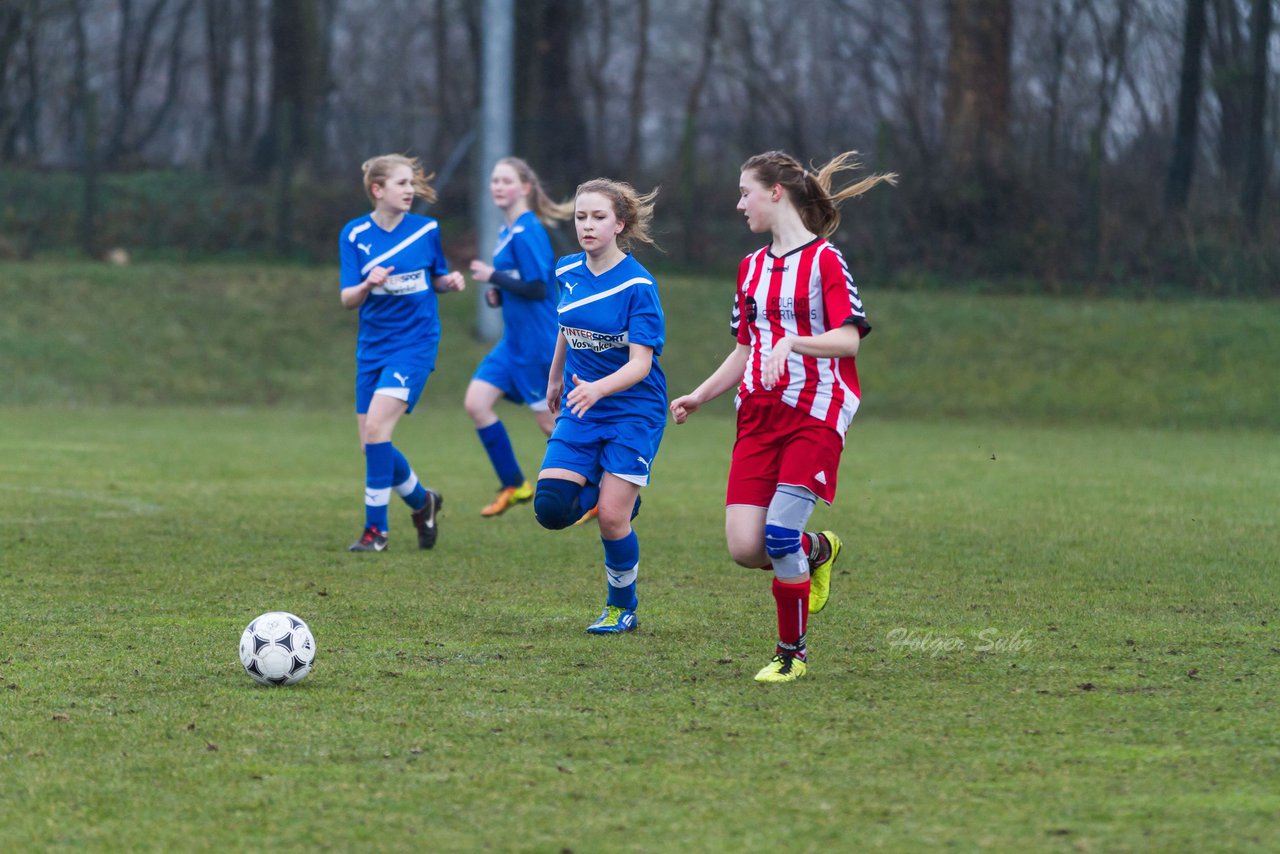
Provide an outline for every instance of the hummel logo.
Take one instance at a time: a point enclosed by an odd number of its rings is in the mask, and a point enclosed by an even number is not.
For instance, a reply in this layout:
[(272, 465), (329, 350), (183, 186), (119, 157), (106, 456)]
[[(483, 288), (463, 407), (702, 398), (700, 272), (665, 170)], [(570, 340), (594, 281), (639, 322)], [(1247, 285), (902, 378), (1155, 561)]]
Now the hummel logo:
[(397, 379), (402, 385), (407, 387), (407, 382), (409, 378), (407, 375), (403, 375), (398, 372), (394, 372), (393, 377)]
[(825, 475), (825, 471), (820, 471), (814, 476), (814, 480), (821, 484), (825, 485), (827, 484), (827, 480)]
[(572, 295), (573, 289), (577, 287), (579, 283), (571, 284), (566, 282), (562, 283), (564, 288)]
[(358, 248), (364, 252), (367, 255), (371, 254), (372, 244), (363, 244), (357, 243)]
[(650, 470), (650, 461), (640, 456), (637, 456), (637, 460), (645, 466), (647, 472)]

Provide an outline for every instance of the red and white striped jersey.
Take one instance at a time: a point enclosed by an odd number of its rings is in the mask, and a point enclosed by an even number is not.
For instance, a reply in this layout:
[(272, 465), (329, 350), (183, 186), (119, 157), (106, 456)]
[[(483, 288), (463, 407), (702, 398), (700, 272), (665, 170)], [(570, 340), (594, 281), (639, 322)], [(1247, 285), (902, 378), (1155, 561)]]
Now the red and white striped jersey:
[(765, 389), (760, 375), (763, 363), (783, 336), (814, 336), (846, 324), (854, 324), (864, 337), (871, 329), (855, 284), (842, 254), (824, 238), (819, 238), (780, 257), (773, 256), (767, 246), (742, 259), (730, 329), (739, 342), (752, 348), (736, 398), (737, 406), (749, 395), (771, 395), (845, 434), (860, 402), (860, 390), (854, 358), (821, 358), (790, 353), (786, 372), (772, 389)]

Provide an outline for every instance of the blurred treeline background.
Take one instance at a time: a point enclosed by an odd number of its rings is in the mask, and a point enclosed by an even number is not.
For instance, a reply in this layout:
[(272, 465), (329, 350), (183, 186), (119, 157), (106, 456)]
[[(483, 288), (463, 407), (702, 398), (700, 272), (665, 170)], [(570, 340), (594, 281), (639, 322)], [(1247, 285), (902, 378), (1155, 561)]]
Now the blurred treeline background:
[[(739, 164), (748, 154), (779, 147), (817, 164), (844, 149), (859, 149), (869, 170), (898, 172), (902, 183), (849, 204), (837, 240), (865, 271), (924, 286), (982, 282), (1003, 290), (1273, 295), (1280, 293), (1280, 220), (1275, 191), (1280, 144), (1274, 0), (516, 0), (516, 145), (559, 198), (596, 174), (624, 178), (643, 188), (660, 184), (660, 241), (672, 266), (724, 270), (755, 243), (734, 211)], [(453, 254), (473, 253), (472, 189), (491, 164), (474, 163), (485, 21), (482, 3), (469, 0), (0, 0), (0, 257), (19, 259), (124, 248), (137, 257), (279, 256), (328, 261), (341, 223), (367, 209), (357, 167), (366, 156), (387, 151), (411, 152), (436, 172), (442, 196), (429, 212), (443, 220)]]

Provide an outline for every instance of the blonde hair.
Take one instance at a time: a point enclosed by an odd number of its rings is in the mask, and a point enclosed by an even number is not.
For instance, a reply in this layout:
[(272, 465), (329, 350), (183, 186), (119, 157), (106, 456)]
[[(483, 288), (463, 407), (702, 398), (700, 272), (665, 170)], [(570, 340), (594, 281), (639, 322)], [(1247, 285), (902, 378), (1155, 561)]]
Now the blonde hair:
[(530, 209), (546, 226), (552, 226), (571, 217), (573, 212), (573, 205), (569, 202), (554, 202), (544, 190), (536, 173), (526, 161), (516, 156), (508, 156), (499, 159), (495, 165), (508, 165), (514, 170), (520, 183), (530, 187), (527, 201)]
[(624, 252), (630, 252), (635, 243), (643, 243), (660, 249), (650, 232), (654, 209), (654, 201), (659, 191), (657, 187), (643, 196), (629, 183), (603, 178), (596, 178), (580, 184), (575, 192), (574, 200), (585, 193), (598, 193), (610, 199), (615, 216), (625, 224), (617, 236), (617, 243)]
[(839, 227), (840, 215), (838, 207), (843, 201), (860, 195), (882, 182), (897, 185), (897, 173), (874, 174), (833, 193), (831, 189), (833, 180), (839, 172), (861, 169), (857, 151), (846, 151), (834, 157), (814, 172), (809, 171), (794, 157), (784, 152), (775, 150), (752, 156), (743, 163), (740, 172), (750, 172), (765, 186), (781, 185), (797, 209), (806, 228), (824, 238), (829, 237)]
[(369, 159), (362, 164), (363, 182), (366, 193), (372, 203), (377, 204), (372, 192), (373, 185), (384, 186), (393, 169), (403, 166), (409, 167), (412, 172), (412, 183), (416, 196), (430, 203), (435, 202), (437, 198), (436, 190), (429, 184), (435, 173), (426, 174), (418, 159), (399, 154), (382, 154)]

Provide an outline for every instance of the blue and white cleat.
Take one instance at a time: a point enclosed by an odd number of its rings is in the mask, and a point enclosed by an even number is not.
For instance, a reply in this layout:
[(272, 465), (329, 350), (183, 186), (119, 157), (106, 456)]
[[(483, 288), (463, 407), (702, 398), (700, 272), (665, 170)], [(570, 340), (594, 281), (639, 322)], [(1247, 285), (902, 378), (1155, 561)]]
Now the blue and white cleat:
[(627, 632), (636, 629), (638, 624), (635, 610), (622, 608), (617, 606), (607, 605), (598, 619), (584, 630), (588, 633), (597, 634), (610, 634)]

